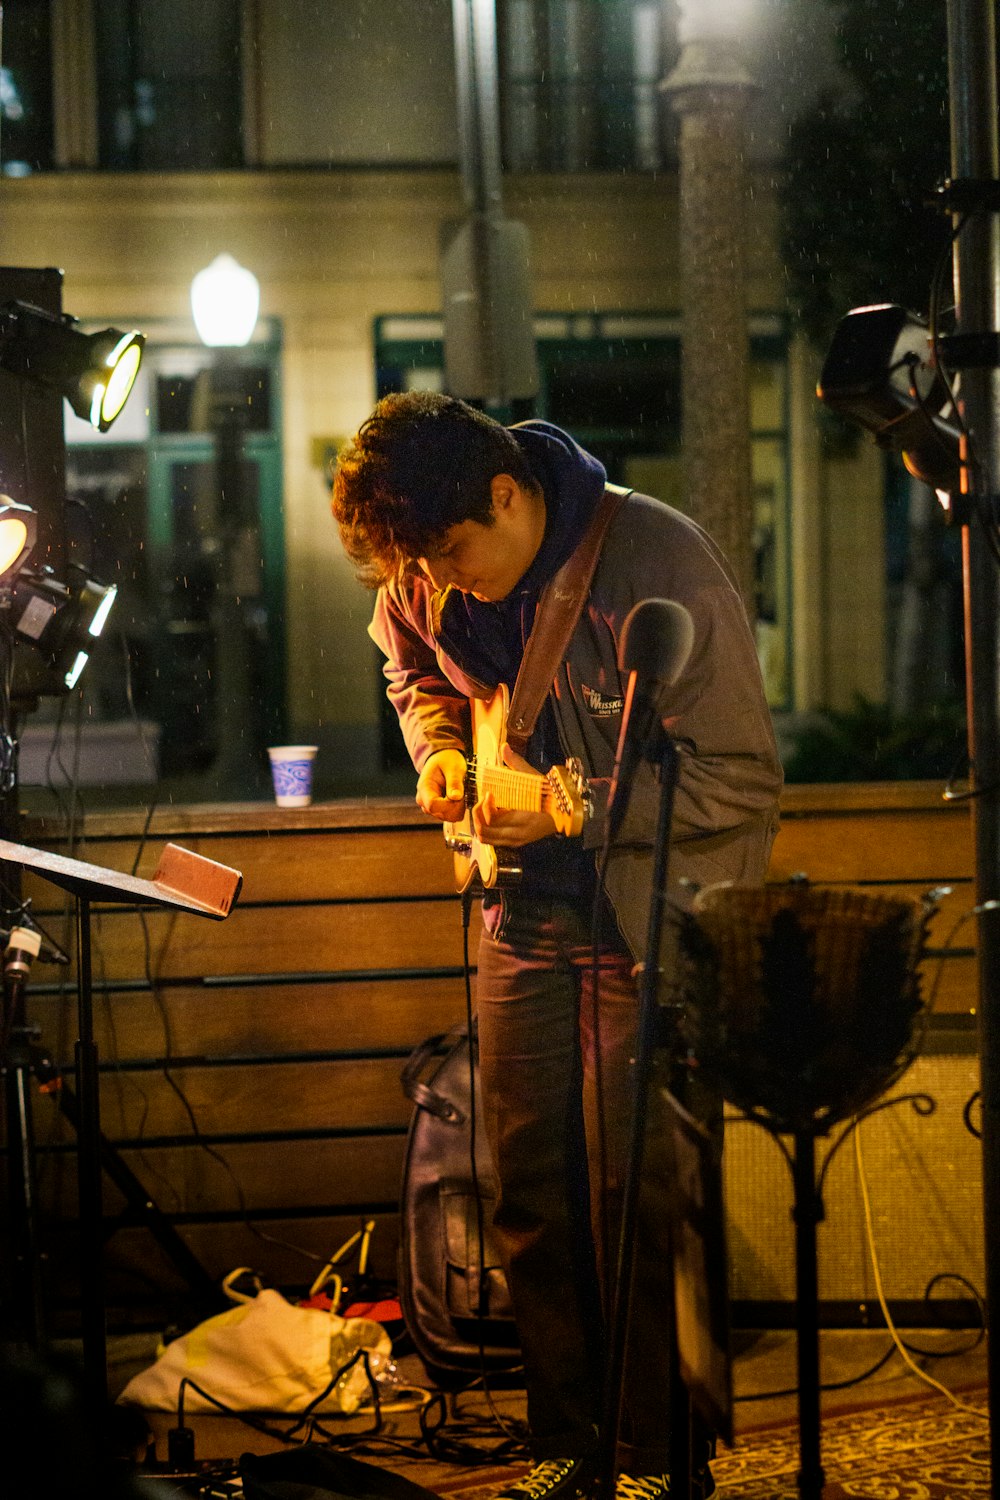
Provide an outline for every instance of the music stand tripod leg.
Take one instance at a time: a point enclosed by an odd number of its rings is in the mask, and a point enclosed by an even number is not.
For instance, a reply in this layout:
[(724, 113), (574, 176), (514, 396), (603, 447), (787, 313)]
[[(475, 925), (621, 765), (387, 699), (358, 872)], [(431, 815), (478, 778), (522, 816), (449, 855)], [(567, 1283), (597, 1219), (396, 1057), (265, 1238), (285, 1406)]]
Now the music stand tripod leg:
[[(149, 1231), (183, 1277), (194, 1296), (198, 1310), (205, 1315), (217, 1310), (222, 1300), (218, 1284), (206, 1269), (140, 1180), (134, 1174), (105, 1135), (99, 1132), (100, 1161), (103, 1172), (124, 1196), (133, 1222), (139, 1222)], [(58, 1070), (49, 1058), (38, 1064), (39, 1075), (45, 1083), (55, 1083), (54, 1095), (61, 1111), (78, 1134), (80, 1129), (80, 1108), (76, 1095), (60, 1078)]]

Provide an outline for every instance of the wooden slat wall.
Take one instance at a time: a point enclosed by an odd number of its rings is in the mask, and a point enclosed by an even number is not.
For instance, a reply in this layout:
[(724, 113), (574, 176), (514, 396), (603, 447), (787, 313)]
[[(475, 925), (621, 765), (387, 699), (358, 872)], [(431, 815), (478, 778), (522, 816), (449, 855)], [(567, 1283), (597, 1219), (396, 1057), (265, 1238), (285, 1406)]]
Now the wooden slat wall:
[[(327, 1256), (369, 1215), (377, 1221), (371, 1265), (379, 1274), (393, 1275), (397, 1235), (396, 1203), (410, 1109), (398, 1083), (403, 1061), (420, 1041), (465, 1019), (461, 912), (441, 834), (406, 803), (336, 804), (286, 812), (264, 805), (158, 811), (140, 852), (137, 815), (88, 817), (75, 856), (112, 869), (151, 875), (163, 844), (169, 839), (244, 872), (243, 895), (227, 921), (101, 906), (94, 910), (95, 1019), (102, 1066), (102, 1120), (107, 1137), (215, 1278), (246, 1263), (280, 1286), (308, 1285), (317, 1267), (307, 1256)], [(932, 940), (939, 945), (973, 899), (968, 807), (941, 803), (936, 787), (789, 788), (771, 872), (775, 880), (803, 870), (814, 880), (920, 891), (943, 882), (954, 887), (935, 920)], [(44, 1205), (54, 1220), (52, 1301), (73, 1306), (74, 1133), (50, 1101), (37, 1099), (35, 1112)], [(158, 1317), (184, 1284), (145, 1228), (124, 1227), (108, 1241), (112, 1321)], [(55, 1060), (69, 1066), (76, 1032), (76, 992), (53, 967), (35, 967), (28, 1008)], [(937, 1009), (956, 1018), (974, 1009), (973, 926), (970, 922), (941, 968)], [(61, 891), (32, 877), (24, 882), (41, 924), (69, 947), (72, 933)], [(66, 850), (57, 827), (41, 821), (25, 829), (25, 841)], [(107, 1212), (117, 1212), (121, 1195), (108, 1185)], [(470, 935), (474, 960), (479, 925), (474, 913)]]
[(799, 872), (824, 885), (855, 885), (886, 893), (897, 891), (919, 896), (938, 886), (951, 889), (939, 902), (929, 925), (928, 956), (922, 968), (925, 997), (933, 993), (937, 1016), (969, 1019), (976, 1010), (975, 920), (968, 917), (975, 903), (973, 838), (969, 802), (944, 802), (938, 783), (894, 783), (890, 784), (787, 788), (782, 803), (782, 823), (772, 856), (769, 879), (780, 882)]
[[(102, 1062), (102, 1123), (106, 1136), (215, 1277), (246, 1263), (278, 1285), (308, 1285), (323, 1260), (369, 1216), (377, 1221), (370, 1266), (379, 1274), (394, 1275), (397, 1234), (396, 1207), (410, 1106), (399, 1084), (405, 1058), (430, 1034), (447, 1030), (465, 1018), (461, 910), (440, 832), (408, 805), (379, 803), (318, 807), (288, 813), (269, 807), (200, 809), (156, 814), (136, 871), (150, 877), (167, 839), (244, 872), (239, 904), (224, 922), (173, 912), (94, 906), (93, 943), (96, 1036)], [(150, 1283), (179, 1291), (178, 1276), (144, 1227), (117, 1230), (107, 1246), (112, 1320), (149, 1300)], [(35, 1109), (46, 1207), (69, 1227), (77, 1202), (72, 1128), (42, 1099)], [(59, 993), (60, 970), (35, 968), (29, 1010), (59, 1062), (70, 1064), (76, 1029), (75, 980)], [(135, 819), (121, 815), (90, 818), (74, 856), (114, 870), (131, 871), (139, 848)], [(40, 923), (70, 947), (62, 891), (32, 877), (24, 881)], [(72, 1301), (72, 1232), (58, 1239), (54, 1296)], [(24, 836), (45, 844), (56, 831), (41, 825)], [(107, 1184), (108, 1215), (121, 1207), (120, 1193)], [(478, 917), (474, 915), (469, 941), (478, 942)]]

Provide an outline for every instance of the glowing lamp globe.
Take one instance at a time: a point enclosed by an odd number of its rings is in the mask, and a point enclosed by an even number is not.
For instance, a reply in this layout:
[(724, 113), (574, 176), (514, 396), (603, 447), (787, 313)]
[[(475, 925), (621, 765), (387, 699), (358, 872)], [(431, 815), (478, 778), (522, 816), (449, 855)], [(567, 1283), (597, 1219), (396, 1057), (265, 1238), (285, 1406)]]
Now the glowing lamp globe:
[(211, 347), (241, 347), (249, 343), (255, 328), (259, 310), (259, 283), (253, 273), (240, 265), (233, 256), (223, 253), (194, 277), (191, 287), (192, 312), (197, 332), (204, 345)]

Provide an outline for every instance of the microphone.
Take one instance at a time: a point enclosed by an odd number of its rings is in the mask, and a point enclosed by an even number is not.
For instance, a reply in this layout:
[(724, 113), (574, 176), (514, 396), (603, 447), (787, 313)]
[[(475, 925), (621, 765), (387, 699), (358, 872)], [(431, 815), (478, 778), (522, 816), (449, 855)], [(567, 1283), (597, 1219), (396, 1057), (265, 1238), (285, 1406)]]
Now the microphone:
[(4, 977), (9, 980), (26, 978), (34, 959), (39, 955), (41, 944), (41, 936), (35, 930), (24, 927), (12, 929), (4, 955), (3, 966)]
[(625, 620), (619, 651), (619, 670), (630, 673), (607, 810), (606, 844), (615, 840), (623, 821), (631, 784), (640, 760), (658, 757), (664, 731), (657, 703), (663, 689), (674, 684), (688, 661), (694, 641), (694, 625), (688, 609), (673, 600), (647, 599), (635, 605)]
[(47, 942), (35, 928), (22, 926), (11, 930), (0, 928), (0, 948), (6, 948), (12, 941), (16, 933), (28, 932), (39, 938), (39, 947), (33, 953), (43, 963), (54, 963), (62, 965), (67, 965), (71, 962), (70, 957), (58, 944)]

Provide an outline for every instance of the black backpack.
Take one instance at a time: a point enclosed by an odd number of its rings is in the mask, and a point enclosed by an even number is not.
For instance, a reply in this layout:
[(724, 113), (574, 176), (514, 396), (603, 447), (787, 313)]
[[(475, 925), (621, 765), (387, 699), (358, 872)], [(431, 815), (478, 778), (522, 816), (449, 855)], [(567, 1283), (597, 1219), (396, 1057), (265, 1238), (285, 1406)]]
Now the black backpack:
[[(402, 1074), (403, 1090), (416, 1106), (409, 1131), (402, 1178), (399, 1295), (407, 1331), (430, 1373), (444, 1385), (450, 1377), (515, 1369), (521, 1362), (508, 1288), (491, 1228), (497, 1190), (479, 1105), (478, 1065), (475, 1074), (475, 1183), (471, 1158), (470, 1053), (466, 1026), (428, 1038), (410, 1057)], [(482, 1211), (477, 1210), (476, 1183)], [(480, 1252), (480, 1221), (484, 1251)]]

